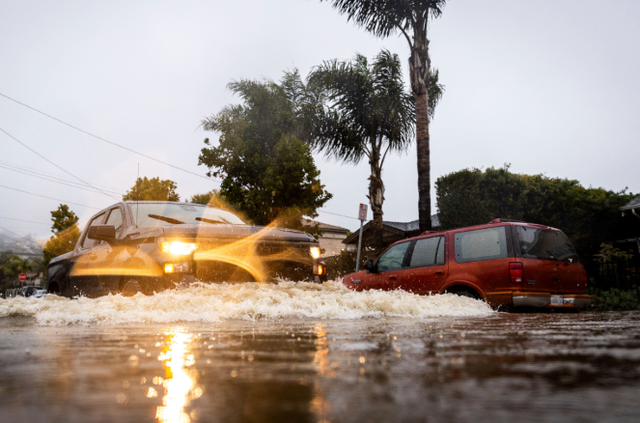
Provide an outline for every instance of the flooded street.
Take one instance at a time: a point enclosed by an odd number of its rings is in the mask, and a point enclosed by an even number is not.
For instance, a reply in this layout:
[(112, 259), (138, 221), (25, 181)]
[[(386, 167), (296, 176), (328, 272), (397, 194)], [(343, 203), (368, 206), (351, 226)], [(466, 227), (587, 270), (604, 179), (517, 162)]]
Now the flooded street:
[(242, 284), (204, 285), (148, 296), (68, 299), (52, 296), (43, 299), (19, 298), (0, 300), (0, 422), (98, 422), (102, 421), (219, 422), (525, 422), (555, 421), (598, 422), (635, 422), (640, 414), (640, 313), (522, 314), (496, 313), (481, 302), (451, 295), (420, 297), (404, 292), (350, 292), (338, 284), (283, 283), (275, 285)]

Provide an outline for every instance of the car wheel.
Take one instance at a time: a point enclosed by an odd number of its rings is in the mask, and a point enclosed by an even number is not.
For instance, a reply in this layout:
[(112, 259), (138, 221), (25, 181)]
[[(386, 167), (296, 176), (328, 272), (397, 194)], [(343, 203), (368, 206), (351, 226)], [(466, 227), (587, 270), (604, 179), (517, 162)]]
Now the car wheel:
[(124, 284), (122, 290), (122, 295), (125, 296), (133, 296), (137, 294), (138, 292), (142, 292), (142, 287), (140, 283), (136, 280), (127, 280)]
[(476, 300), (480, 299), (479, 295), (473, 291), (469, 289), (462, 289), (455, 292), (454, 292), (456, 295), (471, 298)]

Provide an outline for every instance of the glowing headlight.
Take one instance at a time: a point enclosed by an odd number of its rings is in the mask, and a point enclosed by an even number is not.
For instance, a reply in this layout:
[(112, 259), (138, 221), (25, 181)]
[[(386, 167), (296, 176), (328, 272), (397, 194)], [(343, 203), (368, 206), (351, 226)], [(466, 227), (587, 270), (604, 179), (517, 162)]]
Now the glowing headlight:
[(169, 253), (173, 255), (188, 255), (195, 251), (197, 247), (195, 243), (191, 243), (176, 241), (164, 241), (166, 242), (161, 242), (160, 247), (162, 252)]
[(315, 259), (318, 259), (320, 256), (321, 252), (319, 247), (317, 247), (313, 246), (315, 247), (310, 247), (310, 252), (311, 256)]
[(180, 262), (178, 263), (165, 263), (164, 265), (164, 269), (165, 273), (169, 274), (174, 273), (188, 273), (189, 271), (189, 263), (187, 262)]

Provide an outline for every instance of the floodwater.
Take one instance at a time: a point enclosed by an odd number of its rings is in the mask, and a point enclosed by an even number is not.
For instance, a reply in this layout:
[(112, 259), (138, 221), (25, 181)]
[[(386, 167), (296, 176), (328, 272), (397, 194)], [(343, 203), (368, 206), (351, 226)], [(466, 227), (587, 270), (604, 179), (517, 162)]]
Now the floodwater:
[(514, 314), (493, 312), (484, 302), (451, 295), (422, 297), (403, 292), (350, 292), (334, 281), (321, 285), (285, 282), (278, 284), (199, 285), (149, 296), (66, 299), (54, 296), (0, 300), (0, 422), (8, 422), (380, 422), (636, 422), (640, 413), (640, 313)]

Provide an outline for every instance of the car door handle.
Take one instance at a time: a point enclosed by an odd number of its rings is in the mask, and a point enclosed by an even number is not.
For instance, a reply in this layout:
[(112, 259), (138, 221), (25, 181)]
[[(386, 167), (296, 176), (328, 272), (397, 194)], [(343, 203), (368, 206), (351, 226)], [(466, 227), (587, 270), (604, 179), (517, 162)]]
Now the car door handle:
[(91, 260), (96, 260), (97, 258), (97, 254), (93, 253), (92, 253), (88, 255), (88, 258)]
[(394, 280), (398, 278), (396, 277), (398, 276), (393, 275), (389, 276), (390, 281), (391, 280)]
[(555, 277), (555, 275), (552, 279), (554, 280), (552, 281), (558, 281), (561, 279), (559, 277)]
[(437, 271), (436, 270), (435, 275), (443, 275), (446, 273), (443, 271)]

